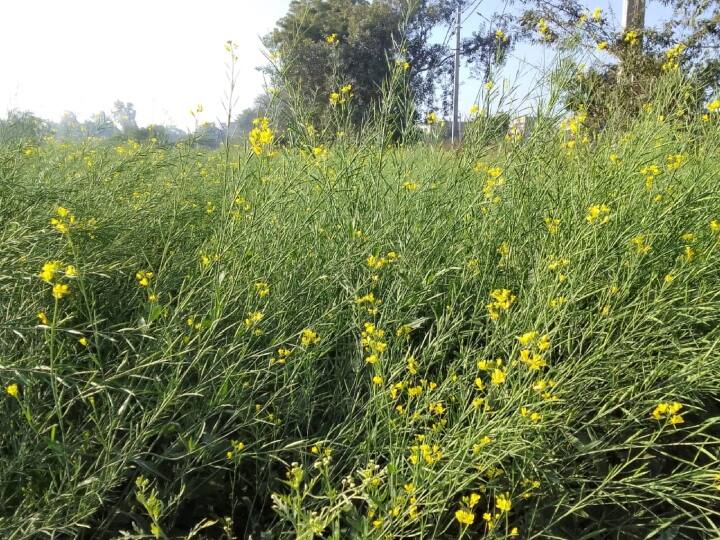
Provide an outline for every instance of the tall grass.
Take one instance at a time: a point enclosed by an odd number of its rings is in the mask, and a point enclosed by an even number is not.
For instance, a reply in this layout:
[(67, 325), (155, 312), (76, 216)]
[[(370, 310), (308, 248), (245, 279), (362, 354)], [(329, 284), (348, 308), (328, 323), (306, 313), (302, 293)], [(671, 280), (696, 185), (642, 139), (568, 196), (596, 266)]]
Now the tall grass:
[[(0, 150), (0, 381), (6, 393), (0, 402), (0, 529), (4, 538), (74, 537), (433, 538), (720, 538), (720, 417), (720, 273), (719, 117), (706, 121), (672, 110), (672, 86), (667, 86), (641, 117), (594, 134), (576, 117), (565, 131), (546, 115), (528, 138), (453, 150), (424, 145), (388, 146), (385, 136), (346, 136), (316, 156), (287, 147), (266, 158), (229, 145), (220, 152), (129, 143), (113, 149), (94, 142), (4, 145)], [(39, 274), (47, 261), (59, 261), (50, 282), (67, 284), (70, 292), (57, 300)]]

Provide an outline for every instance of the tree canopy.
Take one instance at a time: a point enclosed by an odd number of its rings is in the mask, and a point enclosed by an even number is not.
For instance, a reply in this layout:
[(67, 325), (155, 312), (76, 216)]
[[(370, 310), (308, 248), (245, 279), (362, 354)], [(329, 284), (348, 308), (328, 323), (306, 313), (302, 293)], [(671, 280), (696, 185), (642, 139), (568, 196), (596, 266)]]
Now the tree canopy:
[[(451, 43), (455, 10), (459, 4), (466, 10), (475, 8), (462, 0), (292, 0), (288, 11), (265, 40), (276, 68), (281, 67), (285, 82), (300, 90), (311, 118), (321, 116), (329, 107), (328, 96), (346, 83), (352, 85), (356, 117), (361, 117), (380, 96), (382, 81), (386, 80), (393, 66), (399, 63), (407, 69), (407, 82), (417, 105), (432, 108), (440, 100), (443, 110), (448, 110), (453, 65)], [(653, 27), (622, 31), (608, 14), (599, 9), (590, 10), (577, 0), (521, 0), (518, 4), (483, 17), (486, 22), (474, 29), (465, 27), (466, 36), (461, 45), (461, 57), (472, 69), (473, 76), (486, 80), (504, 63), (510, 50), (522, 43), (543, 43), (559, 50), (598, 50), (605, 51), (590, 68), (574, 80), (566, 95), (566, 103), (572, 110), (583, 104), (601, 115), (616, 102), (625, 102), (627, 110), (636, 111), (655, 80), (665, 72), (680, 68), (703, 88), (720, 84), (720, 0), (660, 0), (673, 14)], [(702, 94), (693, 93), (690, 100), (702, 101)], [(445, 34), (445, 40), (438, 40), (438, 34)]]
[[(380, 96), (381, 84), (395, 66), (402, 66), (416, 103), (421, 106), (429, 106), (439, 97), (449, 94), (452, 72), (452, 54), (447, 38), (441, 43), (433, 39), (433, 30), (443, 27), (450, 28), (458, 2), (454, 0), (316, 0), (294, 0), (290, 5), (287, 15), (278, 21), (275, 29), (266, 37), (265, 42), (276, 65), (281, 67), (286, 82), (301, 90), (313, 115), (320, 115), (329, 105), (328, 96), (343, 85), (352, 84), (356, 115), (362, 116)], [(501, 61), (498, 50), (509, 47), (509, 40), (501, 40), (477, 31), (463, 42), (462, 53), (466, 60), (484, 66), (490, 58)]]
[(676, 97), (675, 108), (687, 111), (700, 108), (707, 93), (720, 84), (720, 0), (662, 0), (660, 3), (670, 8), (672, 15), (656, 24), (639, 28), (621, 28), (609, 14), (598, 8), (589, 10), (576, 0), (524, 0), (522, 12), (516, 17), (514, 30), (519, 39), (548, 44), (559, 49), (597, 51), (602, 53), (587, 71), (579, 70), (577, 76), (571, 80), (566, 93), (566, 104), (572, 110), (583, 108), (596, 118), (605, 118), (612, 110), (632, 114), (637, 113), (652, 91), (659, 76), (670, 72), (682, 71), (687, 80), (686, 91)]

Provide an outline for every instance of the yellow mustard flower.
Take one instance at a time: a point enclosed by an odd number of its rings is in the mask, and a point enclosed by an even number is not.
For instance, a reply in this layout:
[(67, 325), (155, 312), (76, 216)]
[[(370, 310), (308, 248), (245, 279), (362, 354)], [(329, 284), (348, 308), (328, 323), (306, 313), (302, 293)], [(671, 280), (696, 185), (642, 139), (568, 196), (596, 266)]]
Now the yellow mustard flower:
[(654, 409), (651, 414), (654, 419), (659, 421), (665, 418), (672, 425), (682, 424), (685, 421), (679, 411), (684, 407), (680, 402), (660, 402)]
[(261, 321), (264, 317), (263, 313), (259, 311), (253, 311), (247, 315), (247, 316), (244, 320), (245, 328), (249, 328), (255, 325)]
[(631, 240), (631, 244), (635, 247), (636, 253), (643, 255), (649, 253), (652, 249), (650, 245), (646, 241), (646, 237), (643, 235), (637, 235)]
[(17, 384), (16, 383), (12, 383), (8, 385), (7, 385), (5, 390), (7, 395), (16, 398), (19, 396), (19, 388)]
[(638, 44), (640, 36), (639, 32), (635, 30), (631, 30), (626, 32), (623, 38), (623, 41), (631, 46), (634, 46)]
[(303, 347), (308, 347), (315, 344), (319, 343), (320, 339), (319, 335), (315, 331), (310, 328), (305, 328), (301, 333), (300, 341)]
[(546, 216), (544, 219), (545, 224), (549, 234), (556, 234), (559, 230), (560, 225), (561, 223), (561, 219), (549, 216)]
[(455, 516), (458, 522), (464, 525), (468, 526), (473, 524), (474, 520), (474, 515), (472, 511), (465, 509), (460, 509), (455, 512)]
[(274, 133), (269, 124), (270, 120), (266, 117), (260, 117), (253, 120), (253, 128), (249, 134), (249, 142), (251, 149), (254, 154), (259, 156), (264, 154), (268, 155), (272, 154), (271, 150), (274, 140)]
[(256, 282), (254, 285), (255, 290), (257, 294), (260, 298), (262, 298), (266, 296), (270, 293), (270, 289), (269, 285), (265, 282)]
[(66, 208), (61, 206), (56, 209), (56, 216), (50, 219), (51, 225), (59, 232), (63, 234), (68, 234), (70, 229), (76, 222), (76, 217)]
[(544, 18), (540, 18), (537, 24), (537, 29), (543, 39), (548, 41), (552, 39), (552, 33), (547, 22)]
[(499, 368), (495, 368), (492, 372), (491, 379), (491, 383), (494, 385), (499, 385), (505, 382), (507, 371)]
[(149, 271), (141, 270), (136, 273), (135, 277), (138, 282), (139, 286), (144, 287), (148, 287), (150, 283), (150, 280), (154, 277), (154, 273)]
[(59, 270), (60, 272), (61, 265), (59, 261), (51, 261), (44, 263), (41, 271), (38, 276), (44, 281), (48, 283), (51, 283), (54, 276)]
[(415, 182), (409, 181), (405, 181), (402, 185), (402, 187), (408, 191), (414, 191), (418, 189), (419, 185)]
[(55, 299), (61, 299), (65, 296), (70, 293), (70, 287), (66, 284), (57, 283), (53, 285), (52, 294)]
[(509, 310), (513, 303), (515, 302), (516, 298), (509, 289), (495, 289), (490, 294), (491, 302), (486, 305), (491, 320), (498, 320), (502, 312)]
[(509, 512), (512, 506), (511, 500), (508, 494), (502, 494), (496, 497), (495, 505), (497, 510), (501, 512)]
[(605, 204), (595, 204), (588, 207), (586, 218), (586, 221), (591, 224), (599, 223), (600, 224), (605, 224), (609, 222), (610, 208)]

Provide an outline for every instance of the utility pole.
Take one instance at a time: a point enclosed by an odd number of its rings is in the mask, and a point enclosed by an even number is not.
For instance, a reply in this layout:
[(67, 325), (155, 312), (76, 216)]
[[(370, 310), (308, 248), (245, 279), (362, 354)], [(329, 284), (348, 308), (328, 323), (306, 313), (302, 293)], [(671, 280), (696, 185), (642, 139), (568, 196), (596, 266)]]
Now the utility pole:
[(644, 29), (645, 15), (645, 0), (623, 0), (622, 15), (622, 27), (623, 31), (634, 30), (640, 30)]
[(460, 51), (460, 36), (461, 14), (461, 7), (462, 1), (458, 0), (457, 3), (456, 34), (456, 43), (454, 59), (454, 78), (453, 101), (453, 113), (451, 133), (451, 142), (454, 144), (460, 141), (460, 132), (458, 108), (459, 106), (459, 73)]

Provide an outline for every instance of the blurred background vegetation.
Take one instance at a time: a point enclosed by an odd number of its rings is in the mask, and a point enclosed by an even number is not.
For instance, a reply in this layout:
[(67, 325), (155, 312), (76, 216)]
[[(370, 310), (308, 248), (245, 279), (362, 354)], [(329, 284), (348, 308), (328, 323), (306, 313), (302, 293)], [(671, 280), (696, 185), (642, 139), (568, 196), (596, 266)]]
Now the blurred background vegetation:
[[(305, 122), (317, 126), (330, 125), (332, 113), (328, 95), (347, 83), (353, 87), (352, 125), (356, 127), (370, 118), (395, 63), (404, 65), (409, 98), (413, 103), (412, 122), (423, 123), (428, 112), (436, 111), (439, 118), (446, 117), (451, 107), (453, 22), (458, 5), (465, 15), (481, 9), (481, 22), (476, 28), (464, 26), (460, 55), (474, 77), (491, 84), (514, 49), (538, 43), (551, 48), (575, 67), (573, 76), (564, 81), (562, 103), (570, 111), (586, 110), (598, 125), (604, 123), (609, 112), (636, 115), (660, 76), (671, 67), (681, 69), (688, 79), (687, 91), (676, 98), (688, 113), (700, 111), (720, 80), (720, 3), (716, 0), (669, 0), (661, 2), (669, 15), (642, 31), (635, 43), (631, 43), (610, 14), (590, 10), (577, 0), (525, 0), (513, 5), (501, 4), (486, 6), (465, 0), (292, 0), (287, 13), (264, 39), (269, 63), (261, 68), (266, 75), (268, 90), (257, 97), (253, 105), (233, 115), (231, 122), (223, 121), (196, 122), (195, 128), (189, 132), (170, 125), (137, 126), (135, 105), (117, 100), (109, 113), (101, 111), (81, 123), (72, 112), (66, 112), (58, 123), (39, 118), (28, 111), (11, 110), (0, 122), (0, 135), (4, 140), (30, 137), (38, 140), (49, 133), (61, 140), (79, 140), (85, 137), (109, 139), (114, 143), (131, 138), (140, 141), (154, 139), (164, 144), (188, 140), (201, 147), (216, 148), (227, 138), (243, 142), (252, 128), (252, 119), (272, 113), (281, 132), (286, 125), (290, 109), (302, 107)], [(497, 106), (485, 108), (484, 115), (514, 116), (513, 108)], [(587, 65), (583, 60), (600, 49), (604, 55)]]

